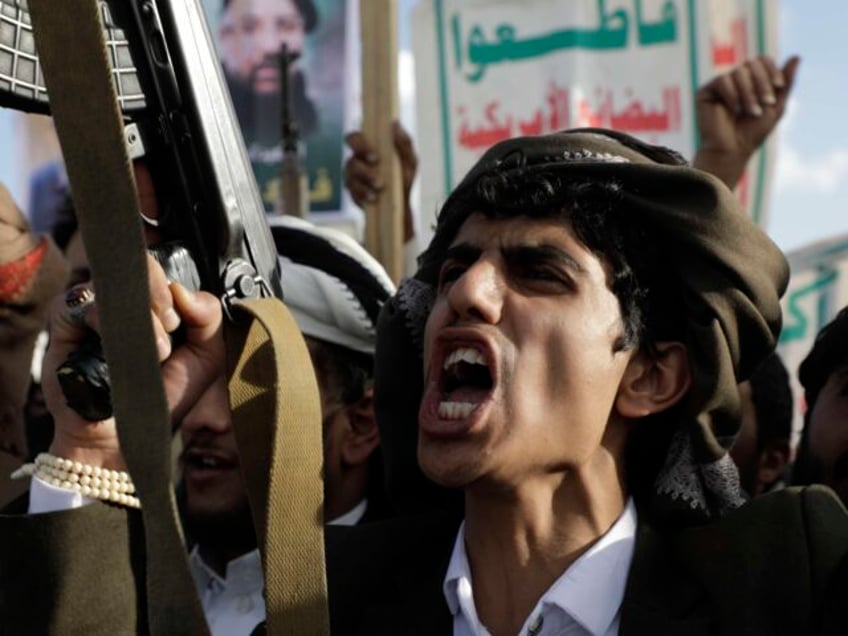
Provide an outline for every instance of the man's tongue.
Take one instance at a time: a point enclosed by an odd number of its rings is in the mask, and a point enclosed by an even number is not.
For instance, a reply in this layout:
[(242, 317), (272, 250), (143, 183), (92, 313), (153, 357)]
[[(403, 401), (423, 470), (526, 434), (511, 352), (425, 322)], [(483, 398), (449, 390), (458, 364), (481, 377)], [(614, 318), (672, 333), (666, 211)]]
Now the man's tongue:
[(465, 402), (474, 404), (478, 404), (485, 400), (492, 389), (476, 387), (468, 385), (462, 385), (444, 393), (441, 401), (456, 402)]

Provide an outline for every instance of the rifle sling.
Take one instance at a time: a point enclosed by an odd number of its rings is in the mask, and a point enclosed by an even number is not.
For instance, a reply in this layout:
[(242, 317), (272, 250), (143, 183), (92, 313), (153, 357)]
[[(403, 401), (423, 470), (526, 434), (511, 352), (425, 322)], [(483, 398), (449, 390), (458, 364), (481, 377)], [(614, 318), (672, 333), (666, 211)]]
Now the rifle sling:
[[(112, 378), (112, 398), (121, 446), (141, 502), (145, 530), (147, 613), (151, 635), (203, 634), (209, 633), (188, 566), (171, 483), (170, 424), (150, 318), (145, 249), (130, 161), (124, 145), (122, 120), (113, 86), (97, 0), (66, 0), (59, 12), (50, 0), (29, 0), (36, 44), (50, 95), (51, 108), (63, 152), (97, 296), (103, 346)], [(234, 424), (266, 574), (267, 625), (269, 634), (329, 634), (329, 624), (323, 550), (321, 406), (311, 362), (300, 332), (282, 303), (268, 299), (238, 303), (235, 314), (249, 318), (249, 325), (228, 325), (228, 352), (232, 353), (230, 390)]]
[[(267, 634), (291, 636), (329, 634), (326, 582), (324, 565), (321, 402), (311, 360), (300, 330), (285, 305), (275, 298), (237, 302), (233, 312), (237, 324), (228, 323), (227, 341), (230, 403), (242, 470), (249, 496), (265, 573)], [(239, 327), (246, 322), (248, 329)]]
[(187, 560), (172, 487), (169, 454), (171, 430), (151, 322), (145, 247), (130, 161), (124, 148), (123, 125), (111, 76), (97, 0), (63, 0), (60, 9), (53, 0), (29, 0), (37, 50), (49, 92), (51, 110), (61, 144), (81, 230), (96, 290), (101, 326), (101, 337), (111, 376), (113, 405), (122, 449), (142, 504), (147, 565), (146, 579), (149, 631), (156, 636), (208, 633)]

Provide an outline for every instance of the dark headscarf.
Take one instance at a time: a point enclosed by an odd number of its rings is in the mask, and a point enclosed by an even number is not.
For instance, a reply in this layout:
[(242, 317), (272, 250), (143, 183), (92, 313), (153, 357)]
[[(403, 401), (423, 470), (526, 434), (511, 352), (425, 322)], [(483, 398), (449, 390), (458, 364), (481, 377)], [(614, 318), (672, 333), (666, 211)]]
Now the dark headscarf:
[[(655, 477), (649, 507), (658, 518), (688, 522), (706, 521), (742, 504), (737, 471), (727, 452), (740, 426), (737, 382), (747, 377), (774, 347), (781, 324), (780, 298), (788, 282), (788, 266), (779, 248), (742, 212), (735, 197), (717, 178), (689, 167), (678, 154), (611, 130), (583, 129), (536, 137), (515, 138), (498, 144), (487, 151), (449, 197), (441, 210), (434, 238), (421, 259), (418, 274), (404, 283), (385, 309), (378, 329), (377, 372), (378, 419), (385, 408), (401, 408), (390, 419), (394, 427), (405, 421), (404, 433), (395, 430), (383, 436), (389, 463), (388, 477), (398, 476), (402, 482), (389, 487), (400, 498), (411, 483), (414, 490), (421, 477), (408, 463), (415, 453), (411, 401), (417, 406), (421, 391), (421, 337), (433, 294), (432, 285), (445, 251), (469, 215), (480, 208), (480, 191), (508, 176), (532, 189), (539, 175), (569, 181), (613, 181), (620, 185), (620, 209), (663, 247), (663, 302), (675, 302), (685, 323), (678, 330), (687, 348), (693, 383), (680, 408), (662, 468)], [(397, 385), (397, 368), (416, 375), (405, 395), (406, 405), (393, 404), (380, 384), (390, 372)]]

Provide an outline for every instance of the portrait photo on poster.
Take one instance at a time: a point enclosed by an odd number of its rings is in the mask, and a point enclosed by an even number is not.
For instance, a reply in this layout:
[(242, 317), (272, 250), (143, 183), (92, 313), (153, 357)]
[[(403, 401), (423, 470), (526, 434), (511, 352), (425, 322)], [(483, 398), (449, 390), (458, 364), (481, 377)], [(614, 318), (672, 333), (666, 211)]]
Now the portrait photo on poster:
[(207, 18), (220, 55), (222, 67), (264, 205), (269, 214), (282, 212), (281, 172), (286, 162), (304, 175), (307, 202), (304, 207), (318, 220), (329, 213), (337, 213), (341, 209), (343, 142), (348, 77), (347, 50), (349, 0), (205, 0)]

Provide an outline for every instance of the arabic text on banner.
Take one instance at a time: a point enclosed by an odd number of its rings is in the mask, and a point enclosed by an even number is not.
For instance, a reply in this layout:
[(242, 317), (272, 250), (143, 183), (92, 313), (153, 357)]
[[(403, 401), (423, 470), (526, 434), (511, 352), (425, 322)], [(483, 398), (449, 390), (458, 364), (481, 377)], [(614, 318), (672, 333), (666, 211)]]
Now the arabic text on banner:
[[(755, 54), (774, 54), (777, 3), (758, 0), (526, 0), (520, 3), (502, 0), (430, 0), (420, 4), (414, 18), (418, 127), (421, 159), (422, 211), (431, 214), (480, 154), (493, 143), (512, 136), (542, 134), (566, 128), (589, 126), (615, 128), (675, 149), (691, 158), (697, 145), (694, 98), (697, 87)], [(764, 225), (769, 176), (773, 162), (773, 151), (768, 147), (753, 159), (737, 192), (751, 215)], [(421, 227), (430, 228), (432, 219), (424, 218)]]

